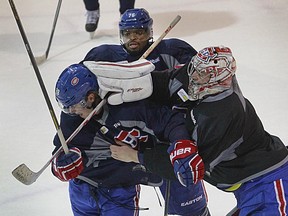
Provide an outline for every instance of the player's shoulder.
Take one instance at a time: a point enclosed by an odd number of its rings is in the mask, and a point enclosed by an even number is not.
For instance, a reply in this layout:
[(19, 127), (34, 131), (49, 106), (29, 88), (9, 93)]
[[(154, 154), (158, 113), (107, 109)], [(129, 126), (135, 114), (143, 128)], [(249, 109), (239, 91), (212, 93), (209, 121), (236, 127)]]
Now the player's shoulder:
[(159, 50), (161, 50), (163, 53), (163, 50), (167, 50), (165, 51), (172, 54), (174, 53), (178, 54), (180, 50), (182, 50), (181, 53), (184, 49), (185, 51), (185, 53), (189, 53), (193, 55), (195, 55), (197, 52), (189, 43), (183, 40), (176, 38), (168, 38), (170, 39), (166, 39), (162, 40), (160, 44), (154, 49)]
[(63, 112), (62, 111), (60, 116), (61, 124), (69, 126), (70, 125), (77, 125), (83, 121), (84, 120), (80, 117), (75, 115), (70, 115)]
[(160, 42), (160, 46), (161, 44), (167, 46), (183, 45), (187, 46), (191, 46), (189, 43), (181, 39), (175, 38), (170, 38), (168, 39), (164, 39)]

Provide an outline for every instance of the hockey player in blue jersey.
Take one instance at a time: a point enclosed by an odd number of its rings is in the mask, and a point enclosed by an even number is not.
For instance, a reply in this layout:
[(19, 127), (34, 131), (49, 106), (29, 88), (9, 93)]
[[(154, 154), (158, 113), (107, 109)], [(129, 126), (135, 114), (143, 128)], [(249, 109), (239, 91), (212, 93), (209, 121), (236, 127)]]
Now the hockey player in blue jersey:
[[(234, 193), (237, 201), (238, 212), (239, 216), (255, 215), (284, 216), (288, 214), (288, 208), (287, 204), (288, 198), (288, 150), (278, 137), (270, 134), (265, 130), (252, 104), (242, 94), (236, 79), (236, 62), (229, 47), (220, 46), (218, 47), (208, 47), (201, 50), (186, 64), (176, 70), (159, 74), (154, 76), (152, 71), (153, 85), (153, 98), (162, 103), (159, 99), (164, 98), (182, 110), (186, 110), (186, 124), (191, 133), (196, 145), (195, 150), (203, 160), (205, 165), (205, 173), (204, 180), (223, 191)], [(191, 161), (193, 154), (179, 159), (177, 153), (179, 146), (175, 145), (168, 148), (172, 164), (179, 180), (184, 185), (189, 186), (194, 184), (195, 175)], [(142, 81), (138, 79), (138, 86), (140, 89)]]
[[(149, 47), (153, 42), (153, 20), (145, 9), (140, 8), (127, 10), (121, 17), (119, 24), (120, 44), (118, 45), (104, 44), (91, 49), (87, 54), (82, 62), (85, 61), (104, 61), (117, 62), (126, 61), (131, 62), (139, 59), (142, 55)], [(199, 181), (196, 185), (190, 188), (185, 188), (177, 181), (172, 181), (170, 194), (168, 214), (187, 215), (191, 216), (196, 215), (208, 215), (207, 202), (205, 188), (203, 182)], [(174, 39), (165, 39), (160, 42), (154, 50), (145, 58), (155, 65), (155, 70), (160, 71), (173, 68), (178, 65), (188, 62), (197, 52), (191, 45), (182, 40), (173, 38)], [(165, 180), (164, 184), (160, 187), (163, 197), (165, 197)]]
[[(69, 144), (70, 151), (66, 155), (63, 151), (59, 156), (55, 158), (52, 164), (52, 171), (55, 176), (62, 181), (69, 181), (69, 192), (72, 209), (75, 216), (130, 216), (134, 216), (139, 215), (139, 202), (140, 184), (155, 186), (159, 186), (163, 180), (158, 176), (146, 170), (144, 166), (133, 162), (127, 163), (111, 158), (110, 145), (115, 143), (115, 139), (126, 143), (139, 150), (142, 148), (149, 148), (149, 145), (154, 145), (153, 138), (155, 134), (159, 140), (165, 140), (171, 143), (189, 143), (189, 135), (185, 128), (185, 121), (181, 114), (172, 111), (166, 107), (160, 107), (153, 104), (146, 100), (133, 103), (126, 103), (116, 106), (106, 105), (94, 118), (88, 122)], [(80, 64), (74, 64), (65, 69), (61, 74), (56, 84), (55, 93), (57, 102), (62, 110), (60, 125), (65, 138), (69, 137), (83, 120), (96, 106), (101, 100), (98, 94), (99, 86), (95, 75), (84, 66)], [(58, 136), (57, 134), (54, 139), (55, 151), (61, 146)], [(147, 61), (146, 66), (153, 70), (155, 65)], [(105, 131), (101, 125), (105, 125)], [(145, 145), (140, 145), (142, 141)]]
[[(119, 45), (105, 44), (92, 48), (85, 57), (83, 61), (106, 61), (115, 62), (126, 61), (131, 62), (139, 59), (142, 55), (149, 47), (153, 42), (153, 20), (145, 9), (129, 9), (121, 17), (119, 24), (120, 44)], [(172, 68), (177, 65), (185, 63), (191, 59), (197, 52), (196, 50), (183, 40), (171, 38), (162, 40), (146, 59), (152, 62), (155, 66), (155, 70), (160, 71)]]

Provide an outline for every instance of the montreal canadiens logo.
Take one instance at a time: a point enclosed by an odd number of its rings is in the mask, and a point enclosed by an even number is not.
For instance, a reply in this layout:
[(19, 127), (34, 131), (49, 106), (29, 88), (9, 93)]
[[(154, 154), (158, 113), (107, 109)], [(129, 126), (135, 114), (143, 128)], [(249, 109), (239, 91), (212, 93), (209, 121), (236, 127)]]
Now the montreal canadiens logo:
[(78, 77), (74, 77), (71, 81), (71, 85), (74, 86), (78, 84), (79, 80), (79, 78)]

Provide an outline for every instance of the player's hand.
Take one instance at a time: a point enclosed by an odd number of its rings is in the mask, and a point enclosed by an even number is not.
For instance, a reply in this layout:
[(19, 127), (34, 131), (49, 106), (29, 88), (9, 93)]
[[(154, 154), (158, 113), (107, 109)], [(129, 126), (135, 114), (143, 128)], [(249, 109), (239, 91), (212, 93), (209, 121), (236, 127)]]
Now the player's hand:
[(188, 140), (180, 140), (175, 143), (168, 148), (168, 153), (170, 154), (170, 158), (171, 162), (174, 167), (174, 171), (179, 181), (183, 186), (187, 187), (193, 184), (195, 184), (204, 177), (204, 164), (201, 157), (199, 156), (196, 144), (192, 141)]
[(116, 140), (116, 144), (118, 145), (110, 145), (111, 155), (114, 159), (119, 160), (125, 162), (132, 162), (139, 163), (138, 156), (138, 151), (133, 149), (133, 148), (125, 143), (122, 142), (118, 140)]
[(83, 162), (81, 154), (81, 152), (78, 148), (74, 147), (70, 149), (69, 148), (69, 153), (66, 155), (63, 151), (58, 157), (54, 158), (52, 165), (52, 170), (55, 176), (62, 181), (67, 181), (71, 179), (76, 178), (82, 171), (84, 167), (83, 166)]

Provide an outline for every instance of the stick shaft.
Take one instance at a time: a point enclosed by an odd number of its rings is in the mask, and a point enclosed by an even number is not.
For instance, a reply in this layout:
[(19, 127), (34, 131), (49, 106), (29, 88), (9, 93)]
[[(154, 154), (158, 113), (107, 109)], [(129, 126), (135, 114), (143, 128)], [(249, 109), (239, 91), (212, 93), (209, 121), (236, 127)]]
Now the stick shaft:
[(164, 216), (168, 216), (169, 203), (170, 195), (171, 181), (169, 180), (166, 181), (165, 197), (165, 201), (164, 212)]
[(48, 56), (52, 42), (52, 41), (56, 27), (57, 22), (59, 15), (62, 2), (62, 0), (59, 0), (57, 6), (54, 18), (53, 25), (52, 27), (50, 36), (47, 48), (45, 53), (46, 57), (47, 60)]
[[(91, 119), (95, 114), (97, 114), (106, 103), (106, 99), (103, 99), (96, 107), (81, 123), (74, 131), (69, 137), (66, 141), (67, 144), (69, 144), (72, 140), (79, 132)], [(54, 158), (58, 156), (58, 154), (62, 151), (63, 147), (62, 145), (52, 156), (47, 162), (41, 170), (44, 168), (44, 169), (49, 166), (49, 165), (53, 160)]]
[(238, 216), (240, 211), (237, 207), (236, 205), (235, 207), (226, 214), (226, 216)]
[(22, 38), (27, 52), (28, 54), (34, 70), (39, 84), (41, 88), (43, 94), (51, 116), (58, 135), (59, 137), (65, 153), (69, 152), (67, 144), (65, 142), (65, 138), (64, 138), (60, 127), (58, 122), (52, 105), (46, 89), (42, 78), (39, 70), (36, 63), (35, 58), (32, 51), (22, 24), (17, 11), (14, 3), (13, 0), (9, 0), (10, 5), (15, 19)]
[(146, 51), (141, 57), (141, 59), (145, 59), (154, 49), (162, 40), (171, 30), (176, 24), (180, 21), (181, 17), (180, 15), (177, 15), (174, 19), (162, 34)]
[[(106, 99), (103, 99), (89, 115), (84, 119), (81, 123), (74, 131), (66, 141), (66, 142), (68, 145), (71, 141), (79, 132), (91, 119), (95, 114), (97, 114), (106, 103)], [(58, 149), (56, 153), (52, 156), (54, 158), (55, 157), (57, 152), (62, 150), (62, 147)]]

